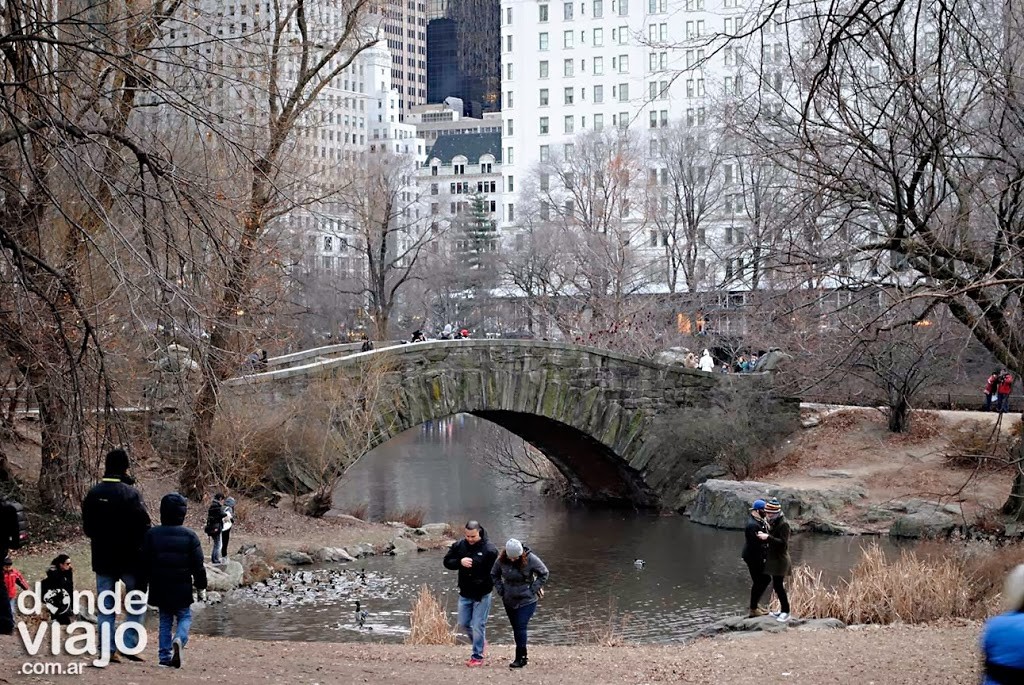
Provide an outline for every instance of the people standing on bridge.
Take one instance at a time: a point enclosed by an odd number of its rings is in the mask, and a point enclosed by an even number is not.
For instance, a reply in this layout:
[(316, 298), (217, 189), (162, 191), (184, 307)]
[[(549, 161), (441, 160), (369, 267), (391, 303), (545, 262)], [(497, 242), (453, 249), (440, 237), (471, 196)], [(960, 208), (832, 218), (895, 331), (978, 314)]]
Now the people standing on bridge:
[(789, 542), (791, 534), (791, 528), (782, 511), (781, 505), (776, 498), (772, 498), (765, 505), (765, 512), (768, 522), (768, 530), (764, 533), (757, 533), (757, 537), (767, 543), (767, 553), (765, 567), (765, 573), (770, 576), (773, 589), (780, 603), (780, 612), (769, 612), (780, 622), (787, 622), (790, 617), (790, 606), (784, 582), (786, 577), (791, 571), (792, 564), (789, 552)]
[[(760, 599), (772, 581), (771, 576), (765, 573), (765, 567), (768, 551), (767, 541), (768, 527), (767, 522), (764, 517), (766, 502), (762, 499), (758, 499), (753, 502), (745, 528), (745, 542), (741, 557), (746, 564), (752, 581), (749, 603), (748, 617), (752, 618), (767, 615), (767, 611), (760, 606)], [(763, 538), (758, 534), (764, 534)]]
[(363, 336), (363, 342), (361, 348), (361, 352), (366, 352), (374, 350), (374, 346), (373, 342), (369, 340), (368, 336), (365, 333)]
[(708, 349), (704, 349), (698, 364), (698, 368), (702, 371), (712, 373), (715, 368), (715, 362)]
[(1024, 597), (1024, 563), (1014, 568), (1007, 577), (1002, 595), (1002, 600), (1005, 612), (987, 620), (982, 630), (981, 645), (984, 660), (982, 685), (1006, 685), (1024, 683)]
[(417, 328), (412, 334), (410, 342), (413, 343), (419, 342), (423, 342), (425, 339), (421, 330)]
[[(104, 598), (97, 607), (101, 639), (102, 657), (110, 656), (110, 661), (116, 662), (120, 660), (116, 653), (111, 654), (111, 645), (115, 634), (114, 593), (118, 579), (124, 583), (126, 593), (142, 589), (139, 576), (140, 552), (143, 538), (152, 524), (140, 493), (133, 485), (135, 480), (129, 476), (129, 457), (123, 449), (114, 449), (106, 454), (104, 475), (100, 483), (91, 488), (82, 503), (82, 524), (86, 536), (90, 538), (93, 571), (96, 575), (97, 596)], [(132, 603), (126, 603), (126, 629), (124, 635), (124, 647), (130, 651), (138, 645), (139, 631), (145, 615), (145, 606), (140, 613), (131, 613)], [(135, 661), (143, 661), (142, 656), (125, 654), (126, 658)]]
[(1004, 369), (999, 376), (997, 388), (997, 412), (1002, 413), (1009, 412), (1010, 406), (1009, 402), (1014, 380), (1013, 374)]
[(470, 338), (470, 334), (469, 330), (464, 328), (459, 333), (459, 338), (464, 339), (468, 339)]
[(491, 607), (494, 584), (491, 576), (491, 572), (498, 557), (498, 550), (488, 539), (485, 529), (474, 519), (465, 524), (464, 539), (452, 544), (443, 560), (444, 568), (458, 571), (459, 604), (458, 624), (467, 634), (472, 644), (471, 658), (465, 663), (469, 667), (482, 666), (486, 648), (486, 625)]
[(983, 407), (983, 411), (988, 411), (997, 405), (998, 401), (998, 396), (997, 392), (999, 375), (999, 370), (997, 369), (989, 376), (983, 389), (985, 394)]
[(446, 324), (443, 329), (440, 336), (441, 340), (448, 340), (452, 339), (453, 335), (453, 326), (450, 324)]
[(512, 538), (507, 541), (504, 549), (493, 566), (491, 574), (495, 588), (501, 598), (513, 630), (515, 645), (515, 659), (509, 664), (509, 668), (522, 668), (528, 664), (527, 640), (528, 624), (535, 612), (539, 598), (543, 597), (543, 586), (549, 578), (549, 572), (543, 561), (519, 540)]

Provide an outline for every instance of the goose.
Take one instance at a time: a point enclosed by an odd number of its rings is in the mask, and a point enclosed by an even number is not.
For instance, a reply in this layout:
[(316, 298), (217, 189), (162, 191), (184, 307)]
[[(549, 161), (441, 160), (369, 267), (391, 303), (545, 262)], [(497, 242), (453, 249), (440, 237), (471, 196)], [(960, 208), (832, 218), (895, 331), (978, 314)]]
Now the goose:
[(355, 600), (355, 609), (357, 625), (361, 628), (364, 628), (365, 621), (368, 616), (369, 612), (367, 610), (361, 609), (361, 604), (359, 600)]

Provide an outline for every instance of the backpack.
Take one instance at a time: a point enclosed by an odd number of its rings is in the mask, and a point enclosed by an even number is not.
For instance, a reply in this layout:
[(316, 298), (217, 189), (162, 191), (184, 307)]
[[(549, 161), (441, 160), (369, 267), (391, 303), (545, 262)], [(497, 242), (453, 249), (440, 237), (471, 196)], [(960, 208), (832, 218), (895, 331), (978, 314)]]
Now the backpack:
[(223, 510), (222, 506), (215, 505), (211, 505), (208, 511), (208, 516), (204, 531), (209, 537), (214, 537), (222, 532), (223, 518)]
[(15, 550), (19, 549), (29, 541), (28, 522), (23, 505), (15, 500), (0, 498), (0, 547)]

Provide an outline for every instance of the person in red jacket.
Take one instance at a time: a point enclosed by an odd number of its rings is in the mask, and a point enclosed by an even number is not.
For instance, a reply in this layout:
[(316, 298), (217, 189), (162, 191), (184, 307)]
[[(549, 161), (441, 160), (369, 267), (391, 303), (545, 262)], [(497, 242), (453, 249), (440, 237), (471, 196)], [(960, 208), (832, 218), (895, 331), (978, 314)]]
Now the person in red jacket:
[(1014, 375), (1004, 369), (999, 378), (997, 389), (997, 411), (1004, 413), (1009, 411), (1009, 400), (1014, 380)]
[(16, 605), (16, 599), (18, 592), (18, 587), (27, 591), (29, 587), (22, 573), (13, 567), (13, 561), (9, 556), (3, 559), (3, 579), (10, 603), (12, 615), (17, 616)]
[(984, 391), (984, 398), (983, 411), (988, 411), (994, 407), (996, 403), (997, 393), (997, 388), (999, 376), (999, 371), (995, 370), (988, 378), (983, 389)]

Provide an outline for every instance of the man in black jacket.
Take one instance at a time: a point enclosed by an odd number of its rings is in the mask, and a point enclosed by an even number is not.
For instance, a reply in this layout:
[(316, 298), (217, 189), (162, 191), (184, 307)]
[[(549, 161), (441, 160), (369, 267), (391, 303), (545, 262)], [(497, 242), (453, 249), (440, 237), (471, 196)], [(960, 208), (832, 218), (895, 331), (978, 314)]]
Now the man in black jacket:
[[(6, 558), (10, 549), (18, 549), (28, 538), (27, 520), (22, 506), (17, 502), (0, 497), (0, 559)], [(5, 583), (0, 583), (0, 634), (5, 635), (14, 634), (14, 616), (8, 595)]]
[[(139, 558), (143, 537), (152, 524), (140, 493), (132, 486), (133, 480), (128, 476), (129, 458), (124, 450), (116, 449), (106, 454), (104, 475), (101, 482), (91, 488), (82, 503), (83, 532), (90, 538), (92, 567), (96, 575), (98, 604), (97, 609), (101, 637), (107, 630), (112, 643), (115, 633), (114, 596), (117, 580), (124, 582), (126, 593), (145, 588), (139, 581)], [(126, 602), (127, 623), (132, 627), (124, 632), (124, 648), (133, 649), (138, 645), (139, 633), (145, 614), (145, 606), (140, 612), (132, 611), (132, 603)], [(133, 661), (144, 661), (141, 655), (125, 655)], [(111, 661), (118, 661), (116, 654), (111, 654)]]
[(149, 603), (159, 608), (160, 625), (158, 658), (160, 666), (181, 667), (181, 651), (187, 643), (191, 621), (192, 589), (196, 587), (201, 598), (205, 596), (207, 581), (201, 544), (197, 534), (183, 525), (187, 510), (187, 500), (176, 492), (162, 497), (160, 508), (161, 525), (150, 529), (143, 540), (141, 572), (149, 587)]
[(767, 555), (767, 523), (764, 517), (766, 503), (762, 498), (753, 502), (745, 528), (745, 543), (741, 557), (746, 564), (752, 581), (748, 617), (752, 618), (767, 615), (767, 611), (760, 607), (759, 602), (765, 591), (771, 583), (771, 577), (765, 573), (765, 566)]
[(465, 630), (472, 641), (472, 655), (465, 665), (472, 667), (482, 665), (486, 645), (485, 628), (491, 606), (493, 583), (491, 579), (491, 570), (498, 556), (497, 548), (487, 539), (487, 533), (478, 522), (471, 520), (466, 523), (463, 540), (453, 543), (443, 561), (445, 568), (458, 571), (459, 603), (459, 626)]

